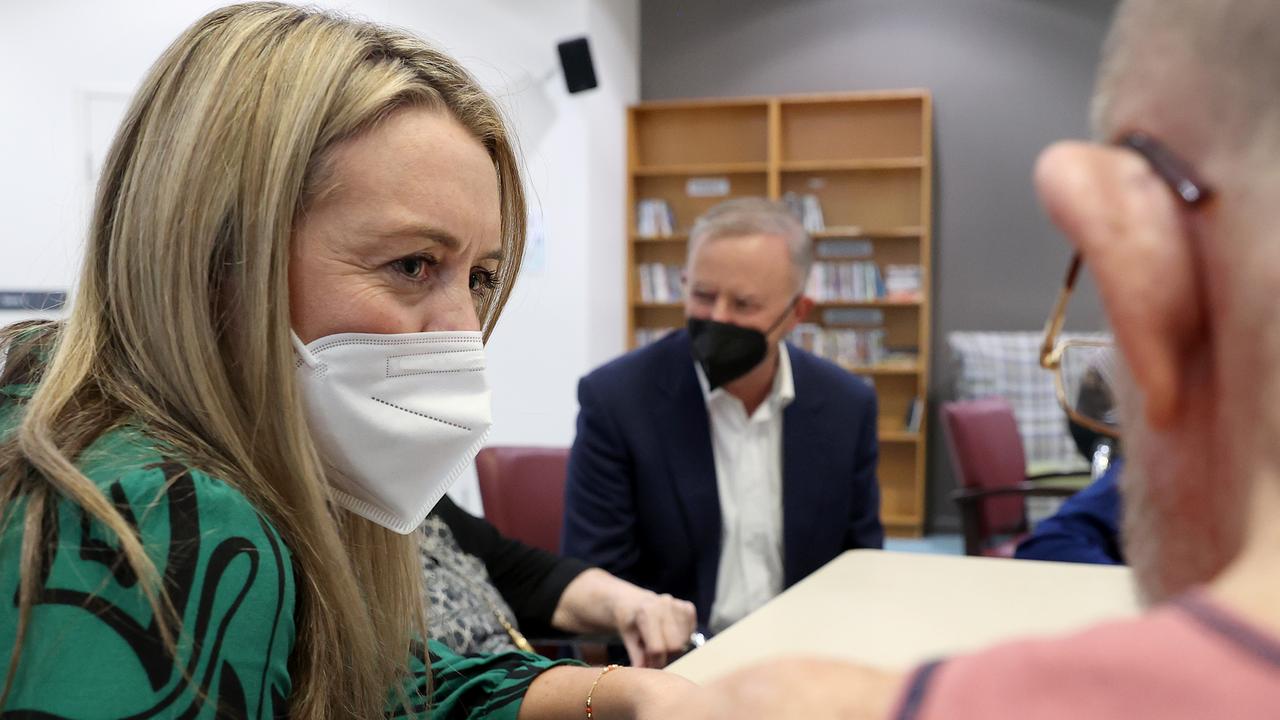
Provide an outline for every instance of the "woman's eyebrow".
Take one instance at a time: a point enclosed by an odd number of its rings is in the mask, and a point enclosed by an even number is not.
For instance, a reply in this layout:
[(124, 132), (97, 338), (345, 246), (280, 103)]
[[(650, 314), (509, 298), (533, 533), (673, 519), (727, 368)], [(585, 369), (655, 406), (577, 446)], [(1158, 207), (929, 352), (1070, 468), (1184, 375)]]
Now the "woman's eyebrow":
[(375, 231), (377, 237), (387, 239), (425, 239), (439, 244), (452, 251), (457, 250), (461, 245), (460, 240), (449, 231), (435, 226), (423, 224), (403, 224), (392, 227)]
[[(427, 240), (443, 246), (451, 252), (455, 252), (462, 246), (462, 242), (452, 233), (442, 228), (425, 224), (405, 224), (374, 233), (379, 237), (385, 239), (418, 239)], [(482, 256), (480, 260), (496, 260), (500, 261), (503, 257), (503, 250), (498, 248)]]

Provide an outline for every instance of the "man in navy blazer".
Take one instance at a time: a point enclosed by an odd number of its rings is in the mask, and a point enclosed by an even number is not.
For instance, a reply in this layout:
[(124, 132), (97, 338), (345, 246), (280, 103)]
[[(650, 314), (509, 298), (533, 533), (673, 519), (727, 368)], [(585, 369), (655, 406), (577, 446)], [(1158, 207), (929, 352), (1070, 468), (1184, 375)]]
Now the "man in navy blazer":
[(785, 206), (756, 198), (724, 202), (699, 219), (691, 233), (686, 271), (688, 327), (593, 371), (580, 381), (577, 435), (569, 458), (562, 551), (642, 586), (695, 603), (700, 627), (717, 633), (849, 548), (881, 548), (884, 532), (879, 517), (877, 405), (873, 389), (846, 370), (781, 340), (813, 307), (802, 291), (812, 262), (812, 242)]

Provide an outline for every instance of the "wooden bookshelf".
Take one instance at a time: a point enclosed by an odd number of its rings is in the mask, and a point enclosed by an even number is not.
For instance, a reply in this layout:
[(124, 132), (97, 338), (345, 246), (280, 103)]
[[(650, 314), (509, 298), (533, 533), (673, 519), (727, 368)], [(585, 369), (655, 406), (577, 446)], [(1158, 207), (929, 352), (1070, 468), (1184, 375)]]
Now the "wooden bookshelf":
[(764, 173), (768, 171), (767, 163), (746, 162), (744, 163), (714, 163), (642, 166), (634, 168), (633, 174), (639, 176), (666, 176), (707, 175)]
[[(821, 202), (826, 228), (812, 234), (816, 244), (854, 240), (870, 242), (873, 261), (881, 268), (891, 263), (920, 265), (924, 293), (918, 301), (875, 300), (819, 303), (806, 321), (828, 326), (827, 313), (866, 311), (882, 313), (886, 347), (894, 351), (915, 351), (913, 358), (874, 365), (845, 365), (846, 369), (867, 379), (875, 386), (880, 404), (879, 438), (882, 517), (891, 535), (919, 535), (923, 529), (927, 426), (922, 417), (918, 431), (904, 425), (913, 400), (926, 397), (930, 358), (932, 223), (932, 101), (928, 91), (908, 91), (648, 102), (631, 107), (628, 114), (627, 243), (628, 340), (635, 348), (637, 331), (681, 327), (684, 307), (678, 302), (642, 302), (638, 267), (643, 264), (684, 265), (690, 223), (704, 211), (730, 197), (763, 196), (778, 199), (788, 192), (816, 194)], [(636, 203), (649, 197), (667, 201), (675, 221), (668, 236), (638, 236)], [(692, 179), (727, 187), (727, 195), (690, 195)]]
[(784, 172), (823, 172), (889, 170), (921, 168), (925, 162), (923, 158), (915, 157), (908, 158), (887, 158), (864, 160), (831, 160), (809, 161), (792, 161), (783, 163), (780, 169)]

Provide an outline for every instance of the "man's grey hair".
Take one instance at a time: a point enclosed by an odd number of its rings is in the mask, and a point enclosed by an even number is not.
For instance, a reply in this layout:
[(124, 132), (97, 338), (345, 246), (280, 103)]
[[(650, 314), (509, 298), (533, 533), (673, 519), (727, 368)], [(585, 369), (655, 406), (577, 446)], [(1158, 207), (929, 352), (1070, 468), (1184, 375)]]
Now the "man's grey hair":
[(813, 242), (801, 223), (784, 203), (757, 197), (742, 197), (719, 203), (697, 218), (690, 233), (688, 248), (688, 261), (692, 260), (700, 245), (710, 240), (761, 235), (780, 236), (786, 241), (796, 278), (797, 290), (804, 290), (814, 259)]
[(1269, 162), (1280, 152), (1280, 0), (1124, 0), (1119, 6), (1104, 48), (1093, 106), (1093, 125), (1099, 140), (1107, 140), (1140, 115), (1168, 122), (1193, 122), (1205, 127), (1215, 150), (1233, 157)]

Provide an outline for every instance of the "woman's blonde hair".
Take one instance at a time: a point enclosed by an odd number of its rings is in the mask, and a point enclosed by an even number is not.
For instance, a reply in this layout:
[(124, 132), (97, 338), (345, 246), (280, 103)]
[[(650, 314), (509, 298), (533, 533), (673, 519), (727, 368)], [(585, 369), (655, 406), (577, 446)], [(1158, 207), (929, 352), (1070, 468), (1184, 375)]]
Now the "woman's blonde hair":
[[(217, 9), (194, 24), (165, 51), (144, 80), (116, 136), (100, 179), (76, 302), (53, 344), (53, 354), (13, 440), (0, 449), (0, 518), (25, 498), (19, 632), (0, 704), (10, 689), (41, 570), (38, 546), (45, 529), (42, 509), (62, 497), (76, 503), (115, 534), (159, 618), (174, 617), (153, 565), (130, 524), (74, 464), (77, 456), (92, 440), (119, 422), (135, 422), (183, 460), (239, 488), (275, 525), (294, 555), (298, 582), (298, 634), (293, 656), (292, 716), (313, 718), (381, 716), (389, 691), (407, 664), (410, 638), (425, 627), (415, 538), (388, 531), (331, 506), (324, 470), (306, 427), (290, 343), (288, 248), (296, 218), (327, 179), (329, 150), (406, 105), (439, 109), (459, 121), (490, 153), (500, 185), (503, 256), (499, 289), (479, 309), (487, 336), (507, 298), (523, 252), (525, 205), (513, 143), (493, 101), (457, 62), (406, 33), (325, 13), (274, 3), (253, 3)], [(172, 620), (164, 633), (171, 650), (175, 640)]]

